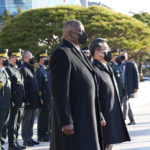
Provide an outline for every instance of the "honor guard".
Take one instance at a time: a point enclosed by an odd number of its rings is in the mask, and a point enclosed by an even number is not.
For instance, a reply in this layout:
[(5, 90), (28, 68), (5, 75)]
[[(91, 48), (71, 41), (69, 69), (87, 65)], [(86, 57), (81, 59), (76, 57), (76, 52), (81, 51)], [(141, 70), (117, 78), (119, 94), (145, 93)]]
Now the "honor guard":
[(9, 65), (8, 64), (8, 59), (7, 61), (8, 54), (7, 56), (8, 50), (0, 50), (0, 150), (5, 150), (2, 146), (4, 145), (7, 134), (7, 129), (9, 118), (9, 114), (11, 106), (11, 85), (9, 77), (5, 69), (5, 66)]
[(18, 132), (20, 125), (23, 114), (24, 108), (24, 84), (23, 75), (21, 74), (19, 69), (18, 66), (20, 66), (21, 62), (21, 51), (19, 48), (18, 50), (14, 50), (8, 53), (9, 57), (9, 65), (6, 69), (6, 70), (9, 75), (11, 82), (11, 92), (12, 96), (11, 98), (12, 104), (12, 108), (11, 110), (9, 123), (8, 130), (8, 134), (9, 150), (18, 150), (25, 149), (25, 146), (20, 146), (18, 143)]
[(112, 59), (110, 65), (113, 70), (117, 83), (120, 97), (121, 104), (122, 104), (123, 98), (125, 95), (125, 91), (122, 78), (122, 70), (120, 69), (119, 62), (119, 52), (117, 51), (113, 53), (112, 54)]
[(44, 50), (37, 54), (37, 59), (38, 57), (39, 64), (36, 71), (36, 76), (38, 84), (39, 91), (41, 100), (41, 104), (42, 104), (41, 108), (39, 112), (38, 125), (38, 140), (41, 141), (45, 141), (43, 142), (49, 141), (49, 134), (48, 136), (49, 130), (49, 124), (48, 126), (49, 121), (50, 103), (50, 85), (48, 81), (49, 81), (48, 71), (48, 67), (47, 67), (49, 63), (47, 52), (47, 50)]

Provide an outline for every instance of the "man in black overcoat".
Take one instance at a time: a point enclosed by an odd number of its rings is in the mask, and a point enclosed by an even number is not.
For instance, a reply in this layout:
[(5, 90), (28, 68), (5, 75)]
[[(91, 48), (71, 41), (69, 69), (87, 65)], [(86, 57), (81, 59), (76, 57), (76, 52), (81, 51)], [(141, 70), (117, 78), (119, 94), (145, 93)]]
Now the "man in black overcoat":
[(24, 114), (22, 122), (22, 133), (21, 131), (22, 137), (24, 142), (22, 143), (26, 146), (32, 146), (37, 145), (40, 143), (32, 139), (33, 133), (33, 128), (36, 111), (36, 109), (40, 107), (41, 102), (40, 101), (40, 96), (39, 94), (37, 82), (34, 70), (33, 63), (34, 65), (34, 60), (33, 56), (30, 51), (25, 51), (23, 55), (23, 60), (24, 62), (22, 67), (21, 70), (22, 73), (24, 78), (24, 82), (25, 100), (25, 107)]
[(51, 145), (51, 150), (101, 150), (102, 140), (101, 133), (100, 112), (99, 104), (97, 98), (97, 89), (95, 75), (93, 68), (85, 56), (81, 53), (79, 45), (86, 43), (87, 37), (84, 31), (84, 28), (81, 22), (76, 20), (69, 20), (64, 24), (63, 31), (63, 40), (60, 44), (54, 51), (52, 54), (50, 62), (51, 74), (51, 80), (52, 102), (52, 126)]
[(112, 148), (112, 144), (121, 143), (121, 142), (130, 141), (130, 138), (124, 121), (122, 112), (121, 110), (120, 101), (118, 89), (115, 77), (111, 68), (108, 64), (108, 63), (111, 59), (111, 55), (109, 48), (105, 39), (99, 38), (95, 38), (92, 42), (90, 46), (91, 55), (93, 56), (93, 65), (97, 74), (98, 81), (99, 85), (99, 100), (101, 105), (101, 109), (104, 116), (106, 122), (106, 126), (102, 127), (103, 131), (104, 144), (105, 150), (111, 150)]
[(122, 76), (125, 89), (126, 94), (123, 99), (123, 110), (124, 120), (126, 120), (127, 113), (130, 121), (128, 125), (135, 125), (135, 121), (133, 113), (131, 107), (130, 103), (131, 97), (134, 97), (135, 93), (137, 93), (139, 88), (139, 75), (137, 67), (135, 63), (129, 61), (128, 58), (128, 54), (126, 50), (122, 50), (120, 53), (120, 57), (122, 61), (121, 67), (122, 71)]

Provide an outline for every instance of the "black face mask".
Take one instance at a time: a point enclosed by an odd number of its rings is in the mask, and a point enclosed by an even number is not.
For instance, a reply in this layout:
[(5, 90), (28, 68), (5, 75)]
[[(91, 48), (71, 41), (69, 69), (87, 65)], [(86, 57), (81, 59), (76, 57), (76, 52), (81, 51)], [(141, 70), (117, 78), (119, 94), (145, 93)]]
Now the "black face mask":
[(121, 59), (122, 58), (118, 57), (116, 59), (117, 64), (120, 65), (121, 65)]
[(111, 61), (112, 57), (112, 53), (109, 51), (106, 53), (105, 51), (104, 56), (104, 60), (107, 62)]
[(122, 61), (123, 60), (125, 59), (125, 56), (122, 56), (120, 57)]
[(87, 38), (88, 38), (86, 33), (84, 32), (81, 33), (83, 34), (78, 34), (79, 36), (78, 35), (78, 40), (79, 44), (85, 44), (87, 40)]
[(3, 60), (3, 66), (8, 66), (9, 64), (8, 60), (6, 59), (7, 60)]
[(48, 59), (44, 61), (44, 65), (48, 66), (47, 65), (49, 64), (49, 60)]
[(21, 59), (17, 60), (19, 59), (16, 60), (16, 65), (20, 66), (21, 64)]
[(34, 58), (30, 58), (29, 61), (29, 62), (32, 66), (34, 63)]

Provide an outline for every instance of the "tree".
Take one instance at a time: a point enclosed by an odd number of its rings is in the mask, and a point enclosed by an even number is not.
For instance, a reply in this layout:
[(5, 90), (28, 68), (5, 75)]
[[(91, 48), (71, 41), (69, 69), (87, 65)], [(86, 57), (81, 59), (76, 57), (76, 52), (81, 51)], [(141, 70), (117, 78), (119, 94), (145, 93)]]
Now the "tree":
[(18, 14), (16, 15), (21, 15), (22, 14), (22, 10), (20, 6), (18, 4), (17, 9)]
[(150, 29), (147, 24), (145, 24), (138, 20), (132, 17), (127, 16), (104, 7), (98, 6), (92, 6), (88, 8), (79, 7), (75, 6), (61, 6), (57, 7), (39, 9), (35, 9), (27, 11), (18, 16), (15, 17), (7, 23), (5, 25), (0, 34), (0, 48), (5, 48), (14, 49), (20, 47), (24, 49), (28, 49), (35, 53), (39, 50), (45, 48), (51, 50), (55, 48), (57, 44), (61, 41), (62, 37), (62, 29), (63, 25), (67, 20), (72, 19), (76, 19), (81, 21), (84, 25), (89, 37), (89, 39), (86, 44), (87, 46), (94, 37), (102, 37), (108, 39), (108, 44), (109, 42), (111, 48), (114, 49), (118, 48), (121, 49), (126, 49), (130, 51), (130, 53), (137, 52), (140, 50), (146, 51), (150, 51), (150, 44), (149, 40), (150, 36)]
[(133, 14), (135, 15), (133, 17), (143, 22), (148, 24), (150, 27), (150, 14), (146, 12), (142, 12), (144, 13)]
[(9, 19), (10, 19), (10, 14), (8, 10), (6, 10), (5, 9), (4, 14), (2, 17), (3, 21), (5, 21)]

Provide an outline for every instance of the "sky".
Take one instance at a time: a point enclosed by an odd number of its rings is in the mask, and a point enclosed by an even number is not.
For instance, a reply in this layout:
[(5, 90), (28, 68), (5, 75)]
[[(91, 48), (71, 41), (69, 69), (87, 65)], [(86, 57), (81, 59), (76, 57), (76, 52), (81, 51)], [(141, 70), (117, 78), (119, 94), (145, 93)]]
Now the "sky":
[[(95, 0), (93, 1), (101, 2), (106, 5), (110, 7), (116, 11), (130, 15), (132, 14), (127, 12), (133, 12), (138, 13), (142, 11), (143, 13), (143, 11), (145, 12), (149, 12), (150, 14), (150, 0)], [(91, 1), (93, 0), (89, 0)]]

